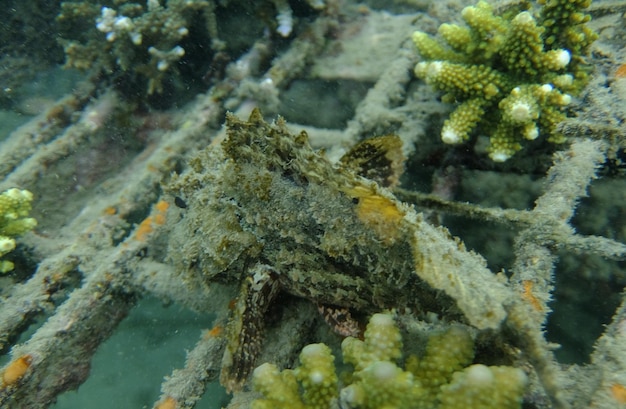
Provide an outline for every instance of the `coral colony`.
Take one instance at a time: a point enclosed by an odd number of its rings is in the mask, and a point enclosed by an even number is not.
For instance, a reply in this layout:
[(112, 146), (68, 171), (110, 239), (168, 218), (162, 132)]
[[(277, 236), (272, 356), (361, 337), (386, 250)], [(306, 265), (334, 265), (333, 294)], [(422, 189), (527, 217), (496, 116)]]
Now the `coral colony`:
[[(216, 6), (212, 1), (202, 0), (179, 0), (169, 1), (149, 0), (144, 4), (121, 1), (116, 8), (80, 2), (64, 2), (58, 19), (66, 30), (64, 44), (66, 55), (66, 66), (85, 70), (96, 67), (108, 73), (119, 71), (132, 73), (147, 80), (147, 94), (163, 92), (163, 82), (169, 78), (176, 77), (176, 66), (187, 52), (181, 44), (184, 40), (189, 40), (190, 32), (194, 31), (196, 38), (192, 39), (192, 43), (204, 43), (204, 52), (222, 50), (223, 44), (218, 37), (215, 10)], [(276, 31), (280, 36), (287, 37), (293, 32), (293, 12), (287, 0), (269, 0), (268, 5), (276, 8)], [(83, 33), (76, 33), (77, 22), (86, 18), (95, 19), (95, 25)], [(309, 6), (318, 10), (324, 8), (324, 2), (319, 0), (308, 0)]]
[[(399, 186), (406, 159), (407, 141), (399, 135), (417, 110), (399, 106), (410, 83), (443, 92), (442, 100), (454, 106), (439, 135), (445, 144), (459, 144), (481, 135), (489, 138), (488, 157), (502, 163), (534, 143), (563, 144), (569, 134), (561, 127), (575, 98), (591, 80), (586, 57), (596, 34), (587, 27), (589, 0), (539, 0), (536, 10), (522, 0), (498, 12), (484, 0), (462, 10), (463, 25), (441, 24), (437, 38), (417, 30), (407, 44), (369, 92), (344, 133), (350, 136), (335, 157), (313, 146), (314, 133), (330, 135), (332, 149), (343, 131), (293, 131), (282, 116), (269, 123), (254, 105), (285, 90), (293, 79), (301, 77), (332, 38), (342, 38), (342, 23), (350, 16), (359, 21), (376, 12), (348, 2), (306, 0), (311, 22), (300, 18), (292, 0), (255, 1), (267, 19), (246, 55), (220, 55), (228, 46), (218, 34), (217, 14), (253, 4), (249, 1), (149, 0), (137, 3), (122, 1), (63, 2), (57, 17), (68, 67), (96, 71), (92, 85), (79, 88), (10, 141), (17, 149), (0, 148), (0, 274), (6, 285), (0, 318), (0, 347), (13, 355), (1, 372), (0, 407), (47, 407), (64, 391), (76, 388), (88, 378), (92, 356), (144, 294), (217, 316), (214, 328), (204, 332), (180, 369), (165, 377), (155, 409), (192, 408), (214, 380), (233, 396), (229, 408), (276, 409), (428, 409), (613, 408), (626, 404), (625, 303), (595, 345), (596, 351), (586, 366), (558, 363), (544, 329), (555, 287), (554, 268), (560, 251), (618, 260), (626, 259), (626, 246), (606, 236), (582, 236), (570, 223), (577, 206), (610, 154), (617, 174), (624, 143), (574, 137), (566, 151), (555, 154), (543, 189), (532, 210), (489, 208), (401, 190)], [(118, 84), (140, 84), (135, 99), (154, 97), (185, 76), (178, 68), (194, 53), (236, 59), (214, 78), (216, 84), (165, 120), (144, 105), (129, 103)], [(502, 224), (511, 235), (510, 264), (494, 272), (484, 258), (418, 209), (422, 207)], [(97, 152), (141, 129), (132, 125), (148, 115), (164, 128), (119, 150), (121, 173), (78, 188), (59, 164), (85, 152)], [(67, 194), (79, 202), (57, 228), (37, 214), (40, 192), (53, 177), (67, 184), (46, 193)], [(22, 244), (43, 243), (32, 276), (12, 282)], [(13, 343), (44, 310), (50, 314), (27, 340)], [(205, 42), (199, 50), (185, 43), (192, 35)], [(388, 129), (396, 120), (398, 132), (373, 134), (372, 129)], [(51, 224), (33, 240), (37, 221)], [(48, 207), (67, 206), (61, 199), (49, 198)], [(45, 150), (27, 144), (35, 139)]]
[(341, 374), (342, 379), (350, 379), (349, 383), (340, 390), (333, 354), (325, 344), (312, 344), (304, 347), (300, 355), (300, 365), (292, 370), (287, 369), (280, 371), (274, 365), (266, 363), (256, 368), (252, 376), (253, 387), (265, 396), (253, 402), (251, 408), (256, 409), (326, 409), (335, 407), (337, 401), (341, 402), (340, 407), (369, 409), (392, 408), (415, 408), (462, 409), (466, 408), (499, 409), (519, 409), (527, 380), (526, 376), (521, 369), (503, 366), (470, 365), (474, 355), (473, 340), (467, 331), (460, 327), (451, 327), (444, 332), (431, 335), (427, 343), (425, 355), (421, 357), (414, 355), (407, 357), (404, 369), (397, 365), (402, 358), (402, 337), (392, 315), (386, 314), (374, 314), (370, 319), (362, 341), (348, 336), (342, 343), (341, 348), (344, 362), (350, 364), (353, 369), (351, 373)]
[[(21, 190), (13, 188), (0, 194), (0, 257), (1, 257), (12, 251), (16, 247), (15, 237), (33, 229), (38, 224), (34, 218), (27, 217), (31, 209), (31, 204), (33, 197), (32, 193), (26, 190)], [(11, 261), (4, 259), (0, 259), (0, 273), (6, 273), (14, 269), (14, 265)]]
[(506, 17), (494, 15), (491, 5), (483, 1), (465, 8), (461, 14), (467, 26), (443, 24), (438, 28), (445, 45), (420, 31), (413, 33), (413, 40), (423, 59), (415, 68), (415, 74), (436, 89), (445, 93), (443, 100), (458, 104), (442, 128), (441, 140), (448, 144), (462, 143), (476, 133), (484, 133), (490, 138), (489, 157), (496, 162), (506, 161), (523, 147), (525, 142), (541, 137), (552, 143), (563, 143), (566, 139), (555, 127), (566, 118), (566, 107), (588, 81), (587, 68), (583, 61), (597, 35), (584, 25), (590, 18), (582, 11), (589, 6), (591, 0), (575, 1), (546, 1), (536, 15), (531, 11), (523, 11)]

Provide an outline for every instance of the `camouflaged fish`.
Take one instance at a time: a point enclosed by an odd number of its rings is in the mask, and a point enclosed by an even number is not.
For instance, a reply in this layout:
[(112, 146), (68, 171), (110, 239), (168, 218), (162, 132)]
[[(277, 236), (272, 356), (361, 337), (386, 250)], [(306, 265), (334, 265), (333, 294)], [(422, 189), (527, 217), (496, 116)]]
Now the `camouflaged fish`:
[(402, 168), (401, 142), (394, 135), (371, 139), (359, 144), (335, 165), (310, 147), (306, 133), (291, 135), (280, 117), (275, 124), (267, 124), (256, 109), (245, 122), (230, 114), (226, 120), (227, 136), (223, 142), (208, 147), (190, 162), (190, 168), (171, 183), (166, 190), (182, 199), (187, 206), (172, 232), (184, 241), (170, 240), (169, 257), (181, 273), (202, 275), (207, 282), (238, 282), (241, 289), (227, 328), (228, 345), (224, 354), (221, 381), (229, 391), (240, 389), (252, 369), (262, 344), (263, 318), (268, 307), (280, 291), (308, 299), (319, 306), (367, 313), (388, 308), (407, 307), (419, 313), (434, 312), (449, 319), (462, 321), (481, 329), (498, 327), (505, 317), (505, 301), (511, 298), (510, 290), (489, 270), (480, 256), (467, 250), (443, 228), (431, 226), (412, 207), (397, 200), (387, 187), (395, 185)]

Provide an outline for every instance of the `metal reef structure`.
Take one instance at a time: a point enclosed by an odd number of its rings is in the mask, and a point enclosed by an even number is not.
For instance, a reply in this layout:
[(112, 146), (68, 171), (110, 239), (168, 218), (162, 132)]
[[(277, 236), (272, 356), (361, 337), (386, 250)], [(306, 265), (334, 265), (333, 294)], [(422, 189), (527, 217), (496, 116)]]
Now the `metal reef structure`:
[[(130, 109), (95, 75), (40, 115), (14, 131), (0, 146), (0, 192), (15, 186), (33, 191), (35, 217), (51, 217), (20, 239), (23, 263), (16, 260), (17, 279), (4, 281), (0, 309), (0, 349), (12, 359), (3, 369), (0, 406), (9, 408), (46, 407), (61, 393), (77, 387), (89, 377), (89, 362), (100, 344), (108, 338), (142, 295), (148, 294), (196, 310), (217, 313), (216, 329), (200, 337), (181, 368), (174, 370), (161, 385), (162, 395), (153, 408), (193, 408), (208, 383), (218, 379), (227, 342), (220, 329), (229, 315), (229, 297), (235, 297), (238, 285), (220, 283), (224, 296), (216, 298), (200, 275), (181, 275), (162, 255), (179, 216), (174, 197), (162, 191), (173, 172), (180, 172), (196, 152), (225, 138), (221, 126), (227, 109), (244, 118), (255, 105), (268, 112), (276, 111), (276, 102), (294, 81), (308, 77), (349, 79), (369, 88), (344, 129), (332, 130), (288, 124), (295, 131), (305, 127), (314, 147), (351, 146), (366, 137), (389, 131), (397, 133), (408, 147), (417, 142), (416, 131), (445, 107), (426, 108), (428, 92), (411, 74), (418, 57), (409, 35), (418, 27), (434, 27), (436, 19), (422, 12), (396, 16), (359, 8), (349, 2), (329, 2), (327, 10), (300, 27), (279, 53), (271, 37), (261, 38), (225, 70), (225, 76), (178, 111), (170, 110), (165, 129), (156, 137), (126, 148), (119, 164), (102, 175), (83, 174), (86, 190), (75, 189), (73, 182), (60, 187), (56, 173), (61, 163), (75, 163), (77, 168), (89, 166), (83, 159), (89, 152), (103, 148), (102, 140), (92, 137), (123, 111)], [(487, 207), (454, 201), (440, 196), (396, 188), (395, 196), (436, 220), (438, 216), (452, 214), (474, 221), (487, 221), (503, 231), (514, 231), (509, 275), (504, 284), (514, 299), (506, 308), (509, 321), (491, 332), (493, 339), (514, 337), (517, 360), (532, 375), (530, 391), (524, 398), (528, 408), (613, 408), (626, 404), (626, 302), (622, 291), (618, 308), (595, 345), (588, 364), (559, 364), (553, 355), (553, 345), (545, 338), (544, 325), (551, 310), (549, 302), (556, 286), (555, 265), (563, 254), (597, 255), (606, 260), (626, 260), (626, 245), (613, 238), (578, 234), (572, 225), (577, 207), (598, 178), (620, 180), (624, 171), (600, 172), (609, 163), (617, 164), (625, 145), (626, 93), (613, 89), (621, 80), (614, 73), (619, 61), (626, 58), (625, 48), (609, 51), (601, 36), (592, 59), (594, 76), (582, 97), (577, 118), (568, 119), (560, 125), (570, 144), (555, 153), (543, 177), (544, 188), (531, 210)], [(347, 69), (323, 73), (315, 61), (328, 58), (328, 37), (343, 38), (353, 26), (344, 22), (348, 18), (361, 24), (378, 19), (404, 27), (402, 43), (376, 77)], [(312, 327), (327, 325), (313, 318), (316, 313), (304, 300), (294, 300), (300, 307), (273, 326), (262, 346), (261, 358), (286, 365), (296, 357), (302, 345), (311, 342)], [(596, 2), (589, 10), (598, 26), (616, 24), (623, 30), (625, 20), (611, 17), (626, 12), (625, 2)], [(247, 408), (255, 393), (236, 391), (228, 408)], [(34, 319), (47, 318), (26, 340), (15, 342)], [(409, 331), (419, 317), (406, 313), (403, 329)], [(70, 218), (54, 217), (55, 208), (69, 209)], [(246, 71), (240, 67), (263, 67), (258, 58), (270, 62), (265, 69)], [(605, 96), (612, 92), (615, 102), (607, 108)], [(489, 168), (498, 172), (514, 172), (513, 167)], [(289, 337), (289, 348), (278, 342)], [(363, 38), (376, 41), (375, 35)], [(480, 298), (479, 284), (474, 289)]]

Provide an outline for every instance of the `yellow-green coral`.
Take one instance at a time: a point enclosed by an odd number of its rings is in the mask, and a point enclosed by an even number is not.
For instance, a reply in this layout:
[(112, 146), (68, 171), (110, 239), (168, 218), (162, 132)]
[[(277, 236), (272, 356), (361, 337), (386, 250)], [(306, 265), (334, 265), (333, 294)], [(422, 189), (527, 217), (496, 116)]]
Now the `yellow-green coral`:
[(442, 140), (446, 143), (456, 144), (468, 140), (476, 130), (490, 136), (489, 157), (496, 162), (505, 161), (522, 148), (524, 142), (542, 136), (552, 143), (562, 143), (566, 139), (556, 130), (557, 126), (566, 116), (565, 108), (571, 101), (571, 95), (579, 92), (586, 83), (588, 67), (584, 63), (584, 58), (596, 36), (585, 24), (590, 18), (582, 10), (590, 5), (591, 0), (555, 0), (550, 2), (540, 1), (543, 6), (537, 13), (523, 9), (500, 16), (494, 14), (491, 6), (484, 1), (465, 8), (461, 14), (467, 26), (442, 24), (438, 30), (444, 44), (422, 32), (415, 32), (412, 39), (424, 60), (416, 65), (415, 74), (436, 89), (445, 92), (443, 101), (460, 104), (445, 122), (442, 131)]
[(363, 341), (352, 337), (345, 338), (342, 344), (342, 350), (344, 362), (352, 364), (356, 371), (361, 371), (373, 363), (379, 361), (392, 361), (394, 362), (400, 358), (402, 354), (402, 340), (401, 335), (392, 317), (387, 314), (376, 314), (372, 316), (365, 332)]
[(448, 331), (431, 335), (428, 341), (425, 354), (422, 358), (411, 356), (407, 359), (406, 368), (420, 380), (425, 390), (420, 407), (426, 408), (435, 406), (440, 398), (440, 388), (450, 382), (454, 373), (462, 370), (465, 366), (469, 365), (474, 357), (474, 347), (472, 338), (466, 330), (461, 327), (451, 327)]
[(364, 335), (364, 341), (348, 336), (342, 343), (342, 352), (345, 363), (354, 365), (353, 382), (341, 391), (342, 400), (354, 408), (400, 408), (407, 407), (424, 393), (420, 384), (416, 382), (412, 374), (398, 367), (396, 363), (402, 356), (402, 338), (392, 316), (387, 314), (375, 314), (371, 318)]
[(486, 409), (507, 408), (519, 408), (521, 404), (521, 397), (526, 381), (526, 376), (522, 370), (505, 366), (487, 366), (480, 364), (474, 364), (459, 372), (455, 372), (450, 383), (442, 386), (439, 395), (439, 409), (482, 408)]
[(400, 368), (394, 363), (387, 361), (376, 361), (361, 371), (355, 373), (353, 383), (342, 389), (341, 394), (341, 400), (344, 407), (367, 409), (403, 409), (414, 408), (416, 404), (424, 393), (424, 389), (411, 373)]
[(314, 344), (305, 347), (300, 356), (301, 366), (293, 370), (288, 369), (280, 371), (273, 364), (264, 363), (253, 372), (253, 385), (264, 397), (253, 402), (252, 409), (286, 408), (303, 409), (329, 409), (339, 407), (363, 409), (517, 409), (521, 407), (522, 396), (526, 385), (526, 375), (519, 369), (503, 366), (470, 365), (474, 356), (472, 338), (461, 325), (430, 336), (424, 356), (419, 358), (412, 356), (407, 359), (404, 369), (399, 366), (402, 356), (402, 337), (392, 315), (388, 314), (375, 314), (370, 320), (363, 340), (347, 337), (342, 344), (343, 361), (352, 365), (353, 372), (345, 376), (347, 383), (341, 390), (335, 374), (334, 359), (328, 347), (323, 344)]
[[(332, 402), (337, 400), (338, 392), (338, 381), (334, 365), (334, 358), (329, 348), (323, 344), (313, 344), (305, 346), (300, 355), (301, 366), (295, 370), (287, 370), (279, 371), (275, 365), (266, 363), (256, 368), (253, 374), (253, 387), (264, 395), (265, 399), (256, 400), (252, 405), (253, 409), (291, 408), (296, 409), (326, 409), (331, 407)], [(303, 391), (301, 396), (299, 392), (299, 384)]]
[[(16, 188), (5, 190), (0, 196), (0, 257), (1, 257), (13, 250), (16, 245), (14, 237), (32, 229), (36, 226), (36, 220), (32, 218), (27, 217), (31, 209), (32, 193), (26, 190), (20, 190)], [(14, 266), (12, 262), (7, 260), (0, 260), (0, 273), (4, 273), (13, 270)]]

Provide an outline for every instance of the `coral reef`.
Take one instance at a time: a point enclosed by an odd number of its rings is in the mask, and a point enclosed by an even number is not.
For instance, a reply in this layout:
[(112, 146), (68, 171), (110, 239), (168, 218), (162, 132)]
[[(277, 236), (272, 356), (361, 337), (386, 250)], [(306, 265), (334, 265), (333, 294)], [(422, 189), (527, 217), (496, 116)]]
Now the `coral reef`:
[[(126, 0), (102, 3), (94, 0), (83, 2), (63, 2), (57, 19), (63, 38), (62, 42), (66, 56), (66, 66), (83, 70), (94, 68), (106, 74), (125, 77), (125, 81), (146, 81), (146, 93), (163, 93), (165, 83), (178, 83), (182, 77), (180, 71), (194, 69), (192, 81), (197, 82), (208, 72), (223, 64), (220, 59), (225, 58), (231, 44), (220, 37), (219, 29), (225, 18), (221, 9), (229, 7), (239, 13), (239, 8), (249, 9), (250, 14), (263, 7), (276, 8), (277, 32), (285, 38), (292, 33), (294, 22), (291, 8), (286, 0), (273, 0), (256, 4), (234, 1), (215, 2), (211, 0), (150, 0), (143, 4)], [(263, 29), (253, 18), (246, 23), (245, 31)], [(324, 2), (310, 0), (309, 5), (316, 10), (324, 8)], [(234, 38), (233, 43), (240, 43), (242, 39)]]
[[(625, 231), (623, 227), (626, 85), (622, 76), (625, 1), (596, 2), (586, 10), (594, 17), (588, 24), (601, 35), (589, 60), (572, 58), (564, 72), (580, 72), (584, 105), (572, 103), (566, 108), (576, 114), (556, 127), (570, 143), (555, 154), (519, 155), (505, 166), (494, 166), (466, 149), (446, 149), (429, 134), (450, 108), (433, 98), (428, 85), (410, 75), (419, 58), (409, 35), (416, 30), (432, 32), (466, 5), (456, 0), (421, 2), (420, 11), (388, 7), (389, 2), (325, 1), (323, 13), (312, 11), (320, 1), (289, 1), (292, 21), (282, 26), (287, 38), (276, 32), (279, 1), (246, 2), (214, 1), (220, 37), (228, 45), (251, 25), (259, 29), (224, 55), (208, 47), (205, 62), (213, 67), (203, 90), (190, 89), (186, 99), (167, 92), (173, 82), (205, 76), (204, 66), (185, 64), (196, 51), (185, 42), (197, 37), (213, 42), (200, 11), (180, 45), (186, 53), (165, 71), (163, 95), (147, 96), (147, 77), (112, 64), (113, 72), (89, 76), (62, 99), (0, 141), (0, 193), (16, 186), (37, 193), (31, 215), (40, 222), (34, 232), (19, 237), (24, 250), (9, 254), (18, 271), (0, 276), (1, 408), (45, 407), (79, 397), (89, 402), (75, 407), (248, 408), (262, 395), (251, 390), (253, 368), (263, 361), (268, 374), (294, 392), (293, 403), (312, 406), (403, 403), (400, 390), (428, 407), (520, 406), (529, 409), (613, 409), (624, 404), (626, 385)], [(130, 314), (164, 314), (155, 304), (196, 311), (198, 334), (171, 348), (180, 354), (160, 354), (146, 344), (166, 332), (185, 332), (177, 318), (161, 326), (146, 318), (150, 339), (131, 336), (121, 321)], [(340, 106), (349, 120), (324, 130), (321, 118), (334, 109), (320, 103), (303, 116), (308, 126), (280, 119), (268, 124), (253, 107), (274, 113), (296, 107), (291, 101), (313, 95), (293, 91), (309, 87), (327, 99), (355, 87), (361, 90)], [(118, 32), (112, 43), (95, 27), (103, 6), (132, 19), (125, 1), (81, 2), (92, 17), (56, 22), (76, 35), (64, 37), (84, 45), (95, 35), (103, 49), (131, 38)], [(513, 388), (520, 388), (522, 370), (528, 383), (506, 404), (491, 392), (498, 379), (511, 379)], [(151, 380), (127, 369), (129, 356), (162, 364)], [(362, 321), (380, 311), (395, 310), (397, 326), (389, 317), (376, 316), (365, 339), (356, 339)], [(103, 361), (124, 368), (107, 379), (113, 394), (97, 381)], [(494, 4), (493, 15), (509, 23), (523, 10)], [(119, 126), (117, 121), (136, 118), (138, 104), (150, 126)], [(452, 398), (482, 387), (488, 388), (461, 403)], [(519, 98), (530, 98), (542, 90), (520, 87)], [(149, 101), (170, 101), (168, 112), (159, 112)], [(331, 359), (338, 351), (346, 333), (343, 363)], [(89, 387), (108, 394), (103, 402), (95, 401)], [(383, 61), (373, 69), (352, 69), (373, 60)], [(304, 347), (301, 369), (290, 370)], [(112, 334), (128, 341), (104, 344)], [(246, 13), (258, 3), (264, 14)], [(145, 63), (152, 58), (143, 39)], [(229, 36), (220, 25), (238, 29)], [(543, 46), (546, 52), (570, 46)], [(534, 162), (526, 167), (515, 167), (525, 159)], [(388, 384), (388, 396), (375, 393)], [(584, 78), (589, 63), (595, 74)], [(538, 27), (552, 22), (536, 18)], [(123, 98), (132, 92), (138, 103)], [(233, 392), (228, 397), (219, 379)], [(180, 77), (174, 69), (190, 70)]]
[(445, 331), (429, 336), (424, 357), (409, 356), (405, 370), (398, 366), (403, 355), (401, 334), (391, 314), (376, 314), (371, 317), (362, 341), (348, 336), (341, 345), (344, 362), (353, 365), (354, 371), (341, 377), (350, 381), (339, 391), (334, 359), (329, 348), (323, 344), (311, 344), (303, 348), (300, 357), (300, 366), (292, 370), (288, 369), (281, 371), (273, 364), (266, 363), (255, 369), (252, 378), (254, 388), (263, 394), (264, 398), (256, 400), (250, 405), (254, 409), (276, 408), (329, 409), (338, 407), (372, 409), (388, 408), (405, 409), (415, 408), (466, 409), (515, 409), (521, 407), (522, 398), (527, 382), (527, 377), (521, 369), (505, 366), (470, 365), (474, 355), (473, 341), (467, 330), (461, 327), (451, 327)]
[[(33, 197), (32, 193), (26, 190), (21, 190), (16, 188), (12, 188), (5, 191), (0, 194), (0, 257), (1, 257), (12, 251), (16, 247), (15, 237), (33, 229), (37, 224), (36, 220), (28, 216), (31, 210), (31, 204)], [(14, 269), (14, 265), (11, 261), (5, 260), (0, 260), (0, 273), (5, 273)]]
[[(172, 263), (183, 274), (200, 274), (209, 282), (225, 279), (241, 283), (241, 291), (228, 331), (230, 341), (225, 355), (222, 381), (228, 389), (240, 389), (252, 367), (262, 341), (263, 316), (279, 290), (323, 304), (362, 310), (400, 306), (437, 311), (458, 319), (462, 318), (478, 328), (498, 328), (507, 315), (504, 306), (513, 294), (486, 267), (483, 258), (468, 251), (444, 229), (430, 225), (410, 207), (400, 202), (384, 187), (397, 178), (399, 154), (395, 153), (401, 146), (396, 137), (385, 137), (362, 143), (346, 154), (340, 165), (334, 165), (310, 148), (306, 134), (290, 135), (283, 120), (272, 126), (263, 120), (259, 111), (255, 110), (246, 122), (230, 114), (227, 118), (227, 137), (220, 145), (207, 147), (194, 161), (188, 172), (174, 178), (167, 191), (188, 203), (184, 218), (174, 227), (173, 235), (187, 238), (183, 247), (174, 239), (169, 253)], [(374, 176), (375, 180), (363, 178), (360, 174)], [(449, 273), (459, 268), (464, 274)], [(274, 213), (263, 212), (270, 207)]]
[(463, 143), (478, 131), (489, 136), (490, 144), (487, 149), (490, 158), (496, 162), (506, 161), (523, 147), (525, 143), (541, 137), (549, 142), (559, 144), (566, 140), (556, 126), (566, 118), (566, 108), (588, 80), (588, 67), (584, 62), (590, 45), (598, 36), (585, 25), (591, 18), (582, 11), (591, 4), (591, 0), (575, 1), (559, 0), (539, 3), (543, 5), (537, 13), (526, 10), (515, 13), (510, 10), (502, 15), (495, 15), (491, 5), (484, 1), (463, 9), (462, 16), (467, 26), (442, 24), (438, 31), (445, 45), (419, 30), (413, 34), (413, 40), (423, 59), (415, 68), (415, 74), (437, 90), (445, 92), (443, 100), (459, 104), (444, 124), (441, 133), (442, 141), (449, 144)]
[[(251, 407), (255, 409), (283, 408), (306, 409), (319, 409), (330, 408), (338, 395), (338, 380), (333, 362), (334, 358), (328, 346), (321, 344), (311, 344), (304, 347), (300, 355), (301, 366), (293, 371), (289, 370), (279, 371), (275, 365), (266, 363), (256, 368), (253, 374), (253, 387), (265, 395), (267, 399), (254, 401)], [(303, 390), (302, 397), (299, 391), (301, 386)]]
[(212, 2), (204, 0), (182, 1), (169, 1), (162, 3), (158, 0), (150, 0), (145, 5), (127, 1), (115, 3), (116, 8), (108, 7), (97, 2), (64, 2), (57, 18), (61, 31), (65, 37), (64, 46), (67, 59), (65, 66), (85, 70), (94, 67), (107, 73), (120, 72), (132, 73), (147, 79), (147, 93), (161, 92), (166, 74), (176, 70), (176, 63), (186, 54), (181, 42), (193, 33), (198, 36), (193, 40), (203, 42), (208, 50), (212, 49), (211, 40), (217, 40), (216, 25)]

